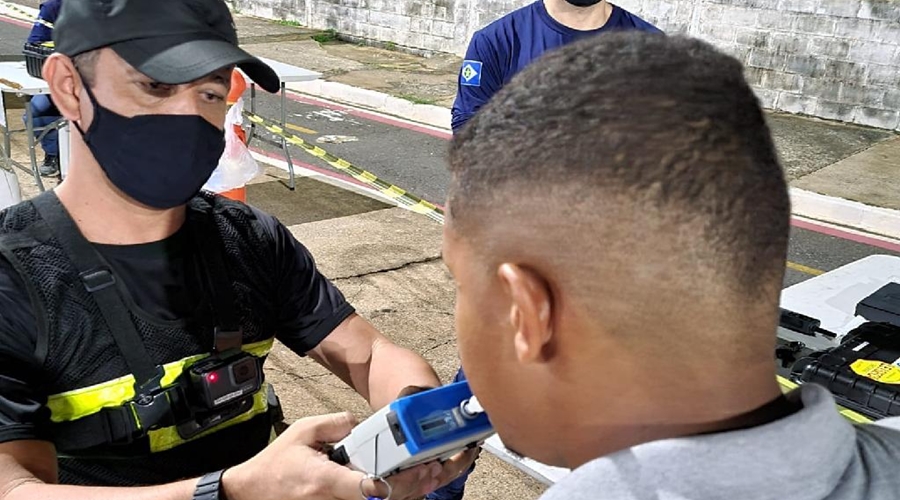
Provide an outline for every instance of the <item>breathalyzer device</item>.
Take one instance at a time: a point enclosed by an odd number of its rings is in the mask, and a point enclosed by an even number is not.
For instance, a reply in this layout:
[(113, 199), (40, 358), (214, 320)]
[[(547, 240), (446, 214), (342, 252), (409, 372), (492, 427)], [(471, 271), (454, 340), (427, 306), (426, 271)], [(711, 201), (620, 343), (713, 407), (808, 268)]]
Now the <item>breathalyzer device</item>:
[(494, 433), (492, 425), (471, 391), (467, 382), (463, 381), (400, 398), (377, 412), (353, 429), (350, 435), (335, 445), (329, 456), (332, 461), (348, 466), (374, 477), (382, 478), (414, 466), (438, 460), (445, 460), (468, 448), (476, 446)]

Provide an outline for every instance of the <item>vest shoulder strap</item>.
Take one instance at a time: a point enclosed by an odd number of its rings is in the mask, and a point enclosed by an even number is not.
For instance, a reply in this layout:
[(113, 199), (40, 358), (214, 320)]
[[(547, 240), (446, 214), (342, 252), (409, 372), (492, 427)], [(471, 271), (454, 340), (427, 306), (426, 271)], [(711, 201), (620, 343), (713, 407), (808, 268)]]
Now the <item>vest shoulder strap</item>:
[(135, 376), (135, 392), (138, 398), (142, 396), (151, 397), (158, 391), (163, 371), (155, 366), (145, 347), (141, 338), (129, 315), (127, 307), (115, 287), (116, 279), (110, 266), (82, 234), (75, 223), (53, 191), (47, 191), (35, 198), (33, 202), (45, 224), (52, 231), (60, 245), (71, 260), (85, 289), (93, 296), (114, 339), (129, 368)]

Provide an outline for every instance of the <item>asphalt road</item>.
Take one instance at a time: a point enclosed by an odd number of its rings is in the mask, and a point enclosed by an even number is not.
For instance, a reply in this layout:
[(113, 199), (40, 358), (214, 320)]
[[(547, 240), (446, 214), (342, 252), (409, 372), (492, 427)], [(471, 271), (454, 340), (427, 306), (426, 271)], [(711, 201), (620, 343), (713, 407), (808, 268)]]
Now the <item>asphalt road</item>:
[[(375, 174), (381, 178), (431, 202), (443, 204), (450, 177), (445, 167), (444, 160), (448, 145), (447, 139), (365, 118), (369, 114), (340, 106), (329, 108), (287, 98), (286, 120), (289, 125), (288, 131), (307, 141), (312, 142), (329, 152)], [(257, 114), (267, 118), (280, 119), (280, 99), (264, 92), (257, 94)], [(294, 147), (290, 152), (296, 161), (327, 167), (324, 163)], [(328, 136), (336, 136), (350, 141), (340, 143), (323, 143), (317, 141)]]
[(0, 22), (0, 61), (23, 60), (22, 49), (29, 32), (29, 28), (27, 28), (20, 22), (13, 24), (4, 18), (1, 19), (5, 22)]
[[(431, 134), (375, 119), (360, 110), (316, 104), (289, 99), (286, 107), (289, 131), (364, 169), (425, 199), (440, 204), (444, 200), (449, 177), (444, 165), (448, 140), (441, 134)], [(789, 259), (791, 263), (785, 279), (786, 286), (802, 281), (822, 272), (826, 272), (869, 255), (878, 254), (900, 255), (892, 246), (882, 247), (795, 226), (792, 232)], [(20, 60), (22, 42), (27, 35), (28, 28), (0, 21), (0, 60)], [(280, 118), (280, 99), (260, 92), (257, 111), (261, 116)], [(328, 165), (296, 148), (291, 148), (295, 162), (309, 164), (321, 169), (329, 169)], [(316, 142), (327, 136), (337, 136), (339, 143)], [(275, 153), (275, 148), (256, 143), (260, 147)]]

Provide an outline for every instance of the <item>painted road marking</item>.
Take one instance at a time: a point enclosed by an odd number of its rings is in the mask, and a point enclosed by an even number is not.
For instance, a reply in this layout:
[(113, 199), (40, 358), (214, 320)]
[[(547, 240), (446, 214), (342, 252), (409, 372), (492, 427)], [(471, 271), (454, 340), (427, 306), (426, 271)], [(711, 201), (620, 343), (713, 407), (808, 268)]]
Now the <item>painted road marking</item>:
[(814, 276), (824, 275), (825, 271), (813, 268), (800, 264), (788, 261), (787, 264), (787, 268), (806, 274)]
[(284, 125), (287, 128), (297, 132), (309, 135), (316, 135), (319, 133), (314, 130), (293, 124), (288, 123)]

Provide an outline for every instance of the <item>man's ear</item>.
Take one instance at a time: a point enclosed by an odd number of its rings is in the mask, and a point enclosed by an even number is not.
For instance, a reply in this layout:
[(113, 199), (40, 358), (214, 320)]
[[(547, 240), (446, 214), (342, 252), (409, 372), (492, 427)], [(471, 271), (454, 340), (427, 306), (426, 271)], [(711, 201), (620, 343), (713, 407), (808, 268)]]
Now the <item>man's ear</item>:
[(45, 62), (42, 70), (43, 78), (47, 82), (51, 92), (51, 98), (63, 117), (72, 122), (78, 121), (82, 119), (80, 106), (82, 86), (82, 80), (73, 62), (69, 57), (58, 53), (50, 56)]
[(551, 352), (548, 348), (552, 340), (553, 333), (553, 295), (548, 282), (539, 273), (515, 264), (504, 263), (498, 268), (498, 276), (511, 299), (510, 320), (515, 332), (514, 340), (516, 353), (519, 360), (527, 363), (544, 361)]

